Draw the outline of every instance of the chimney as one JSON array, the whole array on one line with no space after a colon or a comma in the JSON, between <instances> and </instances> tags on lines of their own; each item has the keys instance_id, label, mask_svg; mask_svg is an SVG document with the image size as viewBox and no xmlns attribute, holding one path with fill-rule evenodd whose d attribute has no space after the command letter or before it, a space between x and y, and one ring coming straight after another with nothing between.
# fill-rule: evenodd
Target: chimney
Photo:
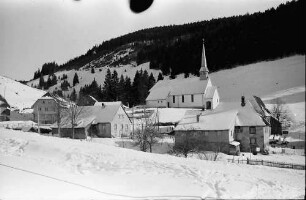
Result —
<instances>
[{"instance_id":1,"label":"chimney","mask_svg":"<svg viewBox=\"0 0 306 200\"><path fill-rule=\"evenodd\" d=\"M103 102L102 105L102 109L105 108L105 104Z\"/></svg>"},{"instance_id":2,"label":"chimney","mask_svg":"<svg viewBox=\"0 0 306 200\"><path fill-rule=\"evenodd\" d=\"M244 107L245 105L245 97L243 96L241 96L241 106Z\"/></svg>"}]
</instances>

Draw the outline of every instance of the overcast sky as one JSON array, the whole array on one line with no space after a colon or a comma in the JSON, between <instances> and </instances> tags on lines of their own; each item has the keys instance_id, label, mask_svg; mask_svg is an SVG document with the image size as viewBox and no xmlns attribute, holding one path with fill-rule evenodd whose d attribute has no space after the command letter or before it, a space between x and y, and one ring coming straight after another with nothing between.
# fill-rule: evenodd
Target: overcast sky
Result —
<instances>
[{"instance_id":1,"label":"overcast sky","mask_svg":"<svg viewBox=\"0 0 306 200\"><path fill-rule=\"evenodd\" d=\"M150 8L146 11L140 14L135 14L130 11L129 7L128 0L83 0L79 1L69 0L0 0L0 74L18 80L28 80L33 78L34 71L41 67L44 63L54 61L61 64L72 58L85 53L93 46L109 39L138 30L150 27L174 24L180 24L248 13L253 13L259 11L263 11L269 8L278 6L288 0L155 0Z\"/></svg>"}]
</instances>

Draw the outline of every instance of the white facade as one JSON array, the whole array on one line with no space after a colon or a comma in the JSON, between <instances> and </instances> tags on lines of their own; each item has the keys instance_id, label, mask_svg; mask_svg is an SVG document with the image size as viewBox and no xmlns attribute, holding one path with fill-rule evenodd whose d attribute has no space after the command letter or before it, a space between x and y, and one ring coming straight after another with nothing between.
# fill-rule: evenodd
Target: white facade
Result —
<instances>
[{"instance_id":1,"label":"white facade","mask_svg":"<svg viewBox=\"0 0 306 200\"><path fill-rule=\"evenodd\" d=\"M116 137L118 138L124 136L129 136L131 132L131 122L129 118L121 106L120 106L111 123L111 133L112 137Z\"/></svg>"}]
</instances>

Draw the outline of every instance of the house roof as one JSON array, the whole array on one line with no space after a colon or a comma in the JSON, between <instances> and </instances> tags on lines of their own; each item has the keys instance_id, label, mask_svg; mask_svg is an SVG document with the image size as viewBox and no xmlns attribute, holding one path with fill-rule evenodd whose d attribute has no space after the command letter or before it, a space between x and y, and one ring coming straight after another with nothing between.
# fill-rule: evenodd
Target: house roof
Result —
<instances>
[{"instance_id":1,"label":"house roof","mask_svg":"<svg viewBox=\"0 0 306 200\"><path fill-rule=\"evenodd\" d=\"M94 106L102 106L102 104L107 105L120 105L118 106L122 105L122 102L120 101L116 101L114 102L95 102Z\"/></svg>"},{"instance_id":2,"label":"house roof","mask_svg":"<svg viewBox=\"0 0 306 200\"><path fill-rule=\"evenodd\" d=\"M178 95L199 94L204 94L208 83L210 81L209 79L205 80L200 80L200 78L198 77L194 77L192 78L179 79L165 80L161 80L156 83L150 90L150 93L146 100L151 100L166 99L168 95Z\"/></svg>"},{"instance_id":3,"label":"house roof","mask_svg":"<svg viewBox=\"0 0 306 200\"><path fill-rule=\"evenodd\" d=\"M244 107L241 106L240 102L221 102L216 109L212 110L186 112L184 117L179 123L175 130L227 130L234 126L266 126L267 122L263 118L255 109L252 104L250 100L247 100ZM199 122L197 122L197 115L201 114L199 118Z\"/></svg>"},{"instance_id":4,"label":"house roof","mask_svg":"<svg viewBox=\"0 0 306 200\"><path fill-rule=\"evenodd\" d=\"M75 128L82 128L86 127L90 124L106 123L110 123L113 119L121 105L117 104L115 105L106 105L105 107L95 106L79 106L80 110L81 108L81 112L78 117ZM71 124L68 115L65 115L62 121L61 127L64 128L71 128ZM56 123L51 126L53 128L57 128L57 124Z\"/></svg>"},{"instance_id":5,"label":"house roof","mask_svg":"<svg viewBox=\"0 0 306 200\"><path fill-rule=\"evenodd\" d=\"M182 119L178 125L175 129L176 130L228 130L234 127L235 125L235 120L237 113L237 111L233 110L231 111L223 112L204 115L199 116L199 121L197 121L197 115L190 115Z\"/></svg>"}]
</instances>

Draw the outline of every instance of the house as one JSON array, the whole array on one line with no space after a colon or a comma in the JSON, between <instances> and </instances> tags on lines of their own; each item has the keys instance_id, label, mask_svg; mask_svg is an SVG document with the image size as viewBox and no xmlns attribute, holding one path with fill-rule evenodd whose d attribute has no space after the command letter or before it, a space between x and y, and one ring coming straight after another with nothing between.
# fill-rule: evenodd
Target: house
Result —
<instances>
[{"instance_id":1,"label":"house","mask_svg":"<svg viewBox=\"0 0 306 200\"><path fill-rule=\"evenodd\" d=\"M39 120L39 124L52 124L56 122L58 117L57 105L56 100L52 97L48 96L44 96L40 98L32 105L34 117L34 121L38 123L38 119Z\"/></svg>"},{"instance_id":2,"label":"house","mask_svg":"<svg viewBox=\"0 0 306 200\"><path fill-rule=\"evenodd\" d=\"M77 117L75 129L75 138L79 139L83 139L87 136L96 137L104 137L108 138L113 137L126 137L130 136L131 122L123 108L122 109L121 103L105 103L100 102L102 105L88 106L80 106L81 111L79 116ZM64 116L60 129L61 131L61 137L72 137L72 127L68 116ZM51 126L53 134L57 134L58 130L57 124L56 123Z\"/></svg>"},{"instance_id":3,"label":"house","mask_svg":"<svg viewBox=\"0 0 306 200\"><path fill-rule=\"evenodd\" d=\"M206 58L205 54L204 41L203 42L202 59L200 71L200 77L189 78L183 79L163 80L159 81L150 89L148 97L146 99L146 105L149 107L159 107L182 108L195 108L210 109L214 109L218 106L219 102L219 94L216 86L213 85L209 76L209 71L207 67Z\"/></svg>"},{"instance_id":4,"label":"house","mask_svg":"<svg viewBox=\"0 0 306 200\"><path fill-rule=\"evenodd\" d=\"M251 97L246 101L244 97L242 97L240 102L222 102L215 110L197 111L192 111L187 113L175 129L175 145L181 145L187 142L192 143L203 150L214 151L218 150L225 153L229 153L231 147L239 145L239 149L245 152L254 151L258 146L262 152L269 143L269 137L271 133L271 125L265 116L257 110L259 105L255 99L259 97Z\"/></svg>"},{"instance_id":5,"label":"house","mask_svg":"<svg viewBox=\"0 0 306 200\"><path fill-rule=\"evenodd\" d=\"M57 109L67 107L67 101L58 96L53 96L55 95L50 96L47 92L47 94L40 98L32 105L33 113L33 117L34 121L38 123L38 119L40 125L47 124L51 124L55 123L58 120L59 110Z\"/></svg>"}]
</instances>

